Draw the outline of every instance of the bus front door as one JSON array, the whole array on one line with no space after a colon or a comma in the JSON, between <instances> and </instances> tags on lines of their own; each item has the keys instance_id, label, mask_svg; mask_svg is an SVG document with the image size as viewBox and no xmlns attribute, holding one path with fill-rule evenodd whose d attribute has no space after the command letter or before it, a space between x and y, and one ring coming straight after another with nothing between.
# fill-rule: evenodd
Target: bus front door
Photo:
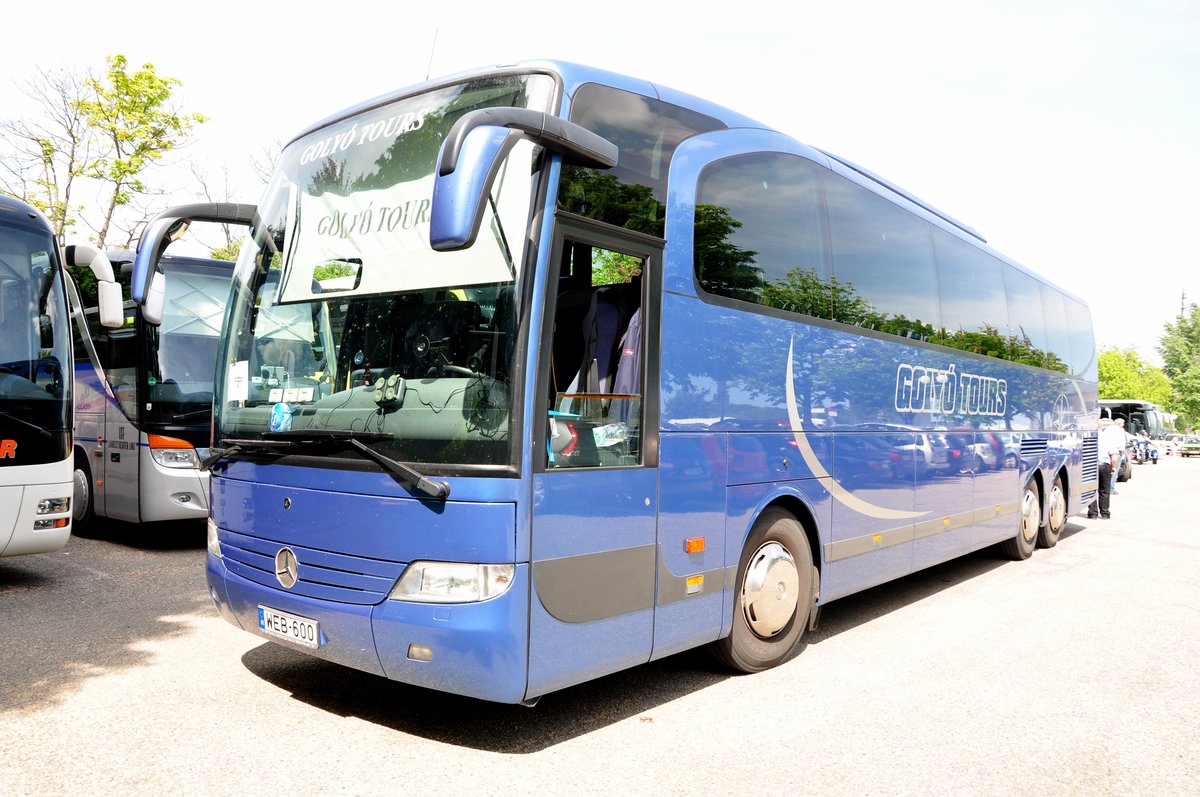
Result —
<instances>
[{"instance_id":1,"label":"bus front door","mask_svg":"<svg viewBox=\"0 0 1200 797\"><path fill-rule=\"evenodd\" d=\"M652 650L655 606L657 487L656 434L657 418L652 401L643 401L649 374L656 374L657 353L644 344L657 339L657 301L647 301L650 280L642 278L662 260L654 239L621 236L559 219L560 233L552 255L560 270L543 331L539 394L544 397L543 462L533 476L531 555L533 585L530 615L529 695L535 696L648 661Z\"/></svg>"}]
</instances>

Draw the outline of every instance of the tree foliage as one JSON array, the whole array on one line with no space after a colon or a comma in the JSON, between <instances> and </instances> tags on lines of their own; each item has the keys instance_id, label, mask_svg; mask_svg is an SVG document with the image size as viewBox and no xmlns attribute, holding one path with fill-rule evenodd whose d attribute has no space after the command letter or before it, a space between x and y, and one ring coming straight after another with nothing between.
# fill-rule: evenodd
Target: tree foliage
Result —
<instances>
[{"instance_id":1,"label":"tree foliage","mask_svg":"<svg viewBox=\"0 0 1200 797\"><path fill-rule=\"evenodd\" d=\"M93 241L100 247L113 245L109 238L120 217L135 216L126 224L127 243L134 238L133 227L152 214L145 201L156 193L144 181L148 170L190 138L195 127L206 121L204 115L179 113L175 96L180 80L159 76L151 63L131 72L125 55L108 56L106 73L99 77L90 71L42 71L27 85L26 92L40 107L40 116L33 120L3 120L0 124L7 138L0 190L29 202L46 214L60 240L81 220L95 231ZM77 200L82 180L100 186L99 216L92 216Z\"/></svg>"},{"instance_id":2,"label":"tree foliage","mask_svg":"<svg viewBox=\"0 0 1200 797\"><path fill-rule=\"evenodd\" d=\"M1099 398L1104 399L1140 399L1165 406L1170 401L1172 393L1171 384L1163 370L1148 363L1132 348L1105 348L1100 351L1098 359L1099 385Z\"/></svg>"},{"instance_id":3,"label":"tree foliage","mask_svg":"<svg viewBox=\"0 0 1200 797\"><path fill-rule=\"evenodd\" d=\"M1193 426L1200 422L1200 307L1193 303L1186 313L1177 318L1175 322L1165 324L1164 332L1157 350L1164 362L1163 370L1170 381L1173 389L1171 399L1167 404L1168 410L1177 413L1185 425Z\"/></svg>"}]
</instances>

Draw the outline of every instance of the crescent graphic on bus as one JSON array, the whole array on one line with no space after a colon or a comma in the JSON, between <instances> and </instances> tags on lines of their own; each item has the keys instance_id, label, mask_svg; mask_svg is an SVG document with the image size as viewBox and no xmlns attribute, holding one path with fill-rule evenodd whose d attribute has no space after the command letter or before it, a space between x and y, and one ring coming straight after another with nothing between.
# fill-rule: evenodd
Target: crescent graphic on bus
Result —
<instances>
[{"instance_id":1,"label":"crescent graphic on bus","mask_svg":"<svg viewBox=\"0 0 1200 797\"><path fill-rule=\"evenodd\" d=\"M837 482L825 468L813 450L807 439L797 407L793 383L793 340L789 344L785 393L790 424L794 439L805 462L811 471L822 483L833 498L840 503L856 512L874 518L892 520L912 519L929 513L892 509L876 505L857 497Z\"/></svg>"}]
</instances>

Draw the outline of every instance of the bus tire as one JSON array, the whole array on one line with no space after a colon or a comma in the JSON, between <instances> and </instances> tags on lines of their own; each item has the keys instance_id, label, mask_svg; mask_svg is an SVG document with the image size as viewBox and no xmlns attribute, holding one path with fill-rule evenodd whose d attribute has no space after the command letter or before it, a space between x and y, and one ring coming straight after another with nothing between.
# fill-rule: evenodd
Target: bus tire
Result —
<instances>
[{"instance_id":1,"label":"bus tire","mask_svg":"<svg viewBox=\"0 0 1200 797\"><path fill-rule=\"evenodd\" d=\"M797 647L807 627L813 602L814 570L808 540L800 523L790 513L773 508L765 511L755 523L747 539L740 561L735 585L732 630L728 636L713 643L710 649L719 661L736 670L749 673L767 669L785 661Z\"/></svg>"},{"instance_id":2,"label":"bus tire","mask_svg":"<svg viewBox=\"0 0 1200 797\"><path fill-rule=\"evenodd\" d=\"M1056 478L1049 495L1046 523L1039 528L1037 542L1038 547L1045 548L1051 548L1055 546L1067 521L1067 502L1061 475Z\"/></svg>"},{"instance_id":3,"label":"bus tire","mask_svg":"<svg viewBox=\"0 0 1200 797\"><path fill-rule=\"evenodd\" d=\"M72 509L72 533L82 536L91 529L94 524L94 518L92 482L90 471L86 459L77 452L74 459Z\"/></svg>"},{"instance_id":4,"label":"bus tire","mask_svg":"<svg viewBox=\"0 0 1200 797\"><path fill-rule=\"evenodd\" d=\"M1017 531L1014 537L1001 543L1001 551L1007 558L1018 561L1028 559L1032 554L1037 544L1041 517L1041 505L1040 494L1036 483L1032 479L1026 485L1020 504L1020 514Z\"/></svg>"}]
</instances>

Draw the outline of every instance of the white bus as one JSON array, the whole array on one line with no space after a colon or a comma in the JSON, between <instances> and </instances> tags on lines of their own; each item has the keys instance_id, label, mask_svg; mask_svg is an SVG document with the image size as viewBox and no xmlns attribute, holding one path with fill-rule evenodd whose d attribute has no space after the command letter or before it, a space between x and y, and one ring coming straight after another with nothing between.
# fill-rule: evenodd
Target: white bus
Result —
<instances>
[{"instance_id":1,"label":"white bus","mask_svg":"<svg viewBox=\"0 0 1200 797\"><path fill-rule=\"evenodd\" d=\"M36 209L18 200L0 195L0 557L54 551L67 544L71 531L72 352L62 266L64 260L48 222ZM88 247L67 247L67 259L88 267L100 308L96 316L106 323L119 323L119 291L105 255Z\"/></svg>"},{"instance_id":2,"label":"white bus","mask_svg":"<svg viewBox=\"0 0 1200 797\"><path fill-rule=\"evenodd\" d=\"M85 310L73 325L76 345L74 420L74 523L81 532L98 516L131 522L204 519L208 516L208 474L198 468L210 445L213 379L217 346L234 263L203 258L167 257L161 263L171 277L162 303L161 323L148 323L147 311L127 302L120 328L106 329L99 322L96 297L87 271L69 269ZM134 253L110 251L108 255L123 289L128 285Z\"/></svg>"}]
</instances>

